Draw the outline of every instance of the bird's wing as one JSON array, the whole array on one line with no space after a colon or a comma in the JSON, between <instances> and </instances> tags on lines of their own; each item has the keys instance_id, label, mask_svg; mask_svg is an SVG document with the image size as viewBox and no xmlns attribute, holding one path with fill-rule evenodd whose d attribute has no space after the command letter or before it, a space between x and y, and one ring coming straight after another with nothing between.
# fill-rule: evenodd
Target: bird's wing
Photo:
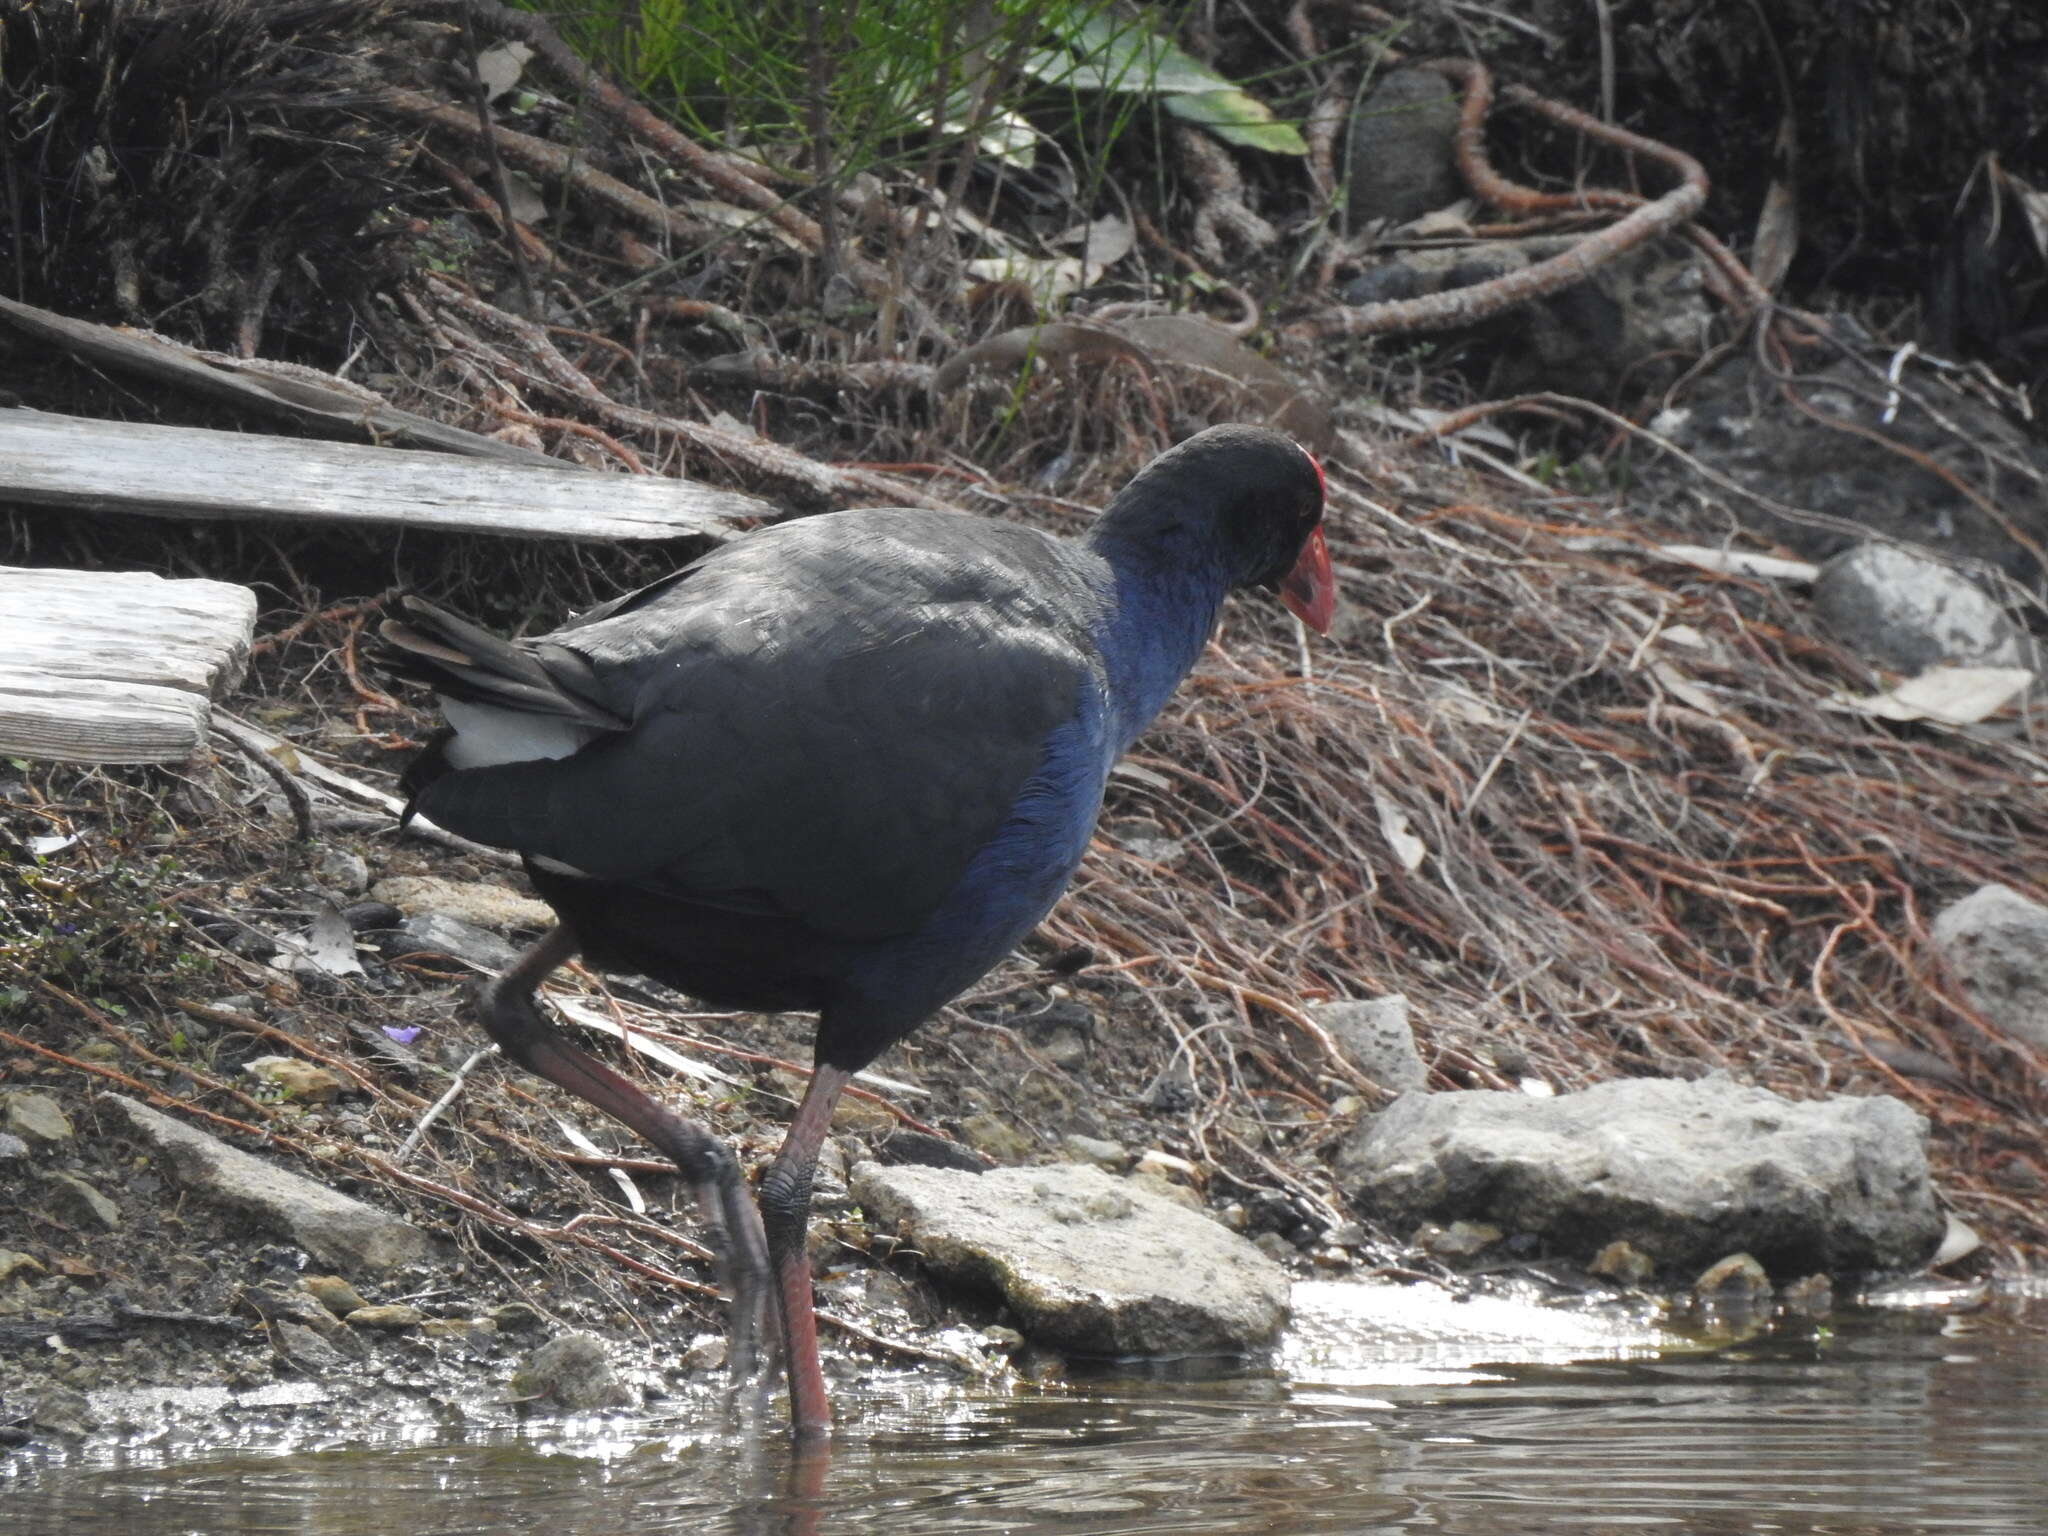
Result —
<instances>
[{"instance_id":1,"label":"bird's wing","mask_svg":"<svg viewBox=\"0 0 2048 1536\"><path fill-rule=\"evenodd\" d=\"M1102 602L1057 543L1028 531L944 514L865 512L808 520L744 540L610 609L602 619L535 641L529 653L547 667L556 651L572 653L579 694L599 677L605 706L631 718L568 757L449 772L421 791L419 806L438 823L479 841L546 856L592 875L708 903L784 911L826 934L856 939L908 932L933 911L1008 815L1057 726L1077 716L1084 690L1102 686L1089 630Z\"/></svg>"}]
</instances>

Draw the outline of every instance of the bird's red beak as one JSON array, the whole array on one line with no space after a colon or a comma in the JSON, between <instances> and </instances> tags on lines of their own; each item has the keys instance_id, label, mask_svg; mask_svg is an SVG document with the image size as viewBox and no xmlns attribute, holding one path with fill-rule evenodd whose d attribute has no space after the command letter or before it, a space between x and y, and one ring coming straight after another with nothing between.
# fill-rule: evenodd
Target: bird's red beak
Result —
<instances>
[{"instance_id":1,"label":"bird's red beak","mask_svg":"<svg viewBox=\"0 0 2048 1536\"><path fill-rule=\"evenodd\" d=\"M1336 596L1335 583L1322 527L1318 524L1305 541L1295 564L1279 584L1279 597L1287 609L1318 634L1326 636L1333 621Z\"/></svg>"}]
</instances>

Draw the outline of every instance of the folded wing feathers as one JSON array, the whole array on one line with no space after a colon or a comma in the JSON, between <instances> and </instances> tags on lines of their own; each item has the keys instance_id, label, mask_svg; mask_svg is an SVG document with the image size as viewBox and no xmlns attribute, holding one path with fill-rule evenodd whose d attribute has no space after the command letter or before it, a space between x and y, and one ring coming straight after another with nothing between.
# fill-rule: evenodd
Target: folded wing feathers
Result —
<instances>
[{"instance_id":1,"label":"folded wing feathers","mask_svg":"<svg viewBox=\"0 0 2048 1536\"><path fill-rule=\"evenodd\" d=\"M558 646L547 646L543 656L412 596L404 601L411 620L388 620L381 627L381 635L396 651L386 659L395 671L428 684L449 697L537 716L564 718L603 730L624 730L630 722L594 701L596 678L585 659Z\"/></svg>"}]
</instances>

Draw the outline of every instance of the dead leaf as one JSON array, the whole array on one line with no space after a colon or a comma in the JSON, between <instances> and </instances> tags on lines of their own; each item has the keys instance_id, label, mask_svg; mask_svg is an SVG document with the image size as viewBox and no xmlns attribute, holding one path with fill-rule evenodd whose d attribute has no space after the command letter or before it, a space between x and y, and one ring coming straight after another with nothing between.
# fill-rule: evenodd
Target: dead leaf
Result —
<instances>
[{"instance_id":1,"label":"dead leaf","mask_svg":"<svg viewBox=\"0 0 2048 1536\"><path fill-rule=\"evenodd\" d=\"M494 101L515 86L521 77L525 64L532 57L533 49L522 42L510 41L485 49L477 58L477 71L484 88L487 101Z\"/></svg>"},{"instance_id":2,"label":"dead leaf","mask_svg":"<svg viewBox=\"0 0 2048 1536\"><path fill-rule=\"evenodd\" d=\"M1653 659L1648 663L1647 671L1663 689L1676 699L1695 710L1710 717L1719 718L1724 712L1722 704L1710 690L1689 678L1669 662Z\"/></svg>"},{"instance_id":3,"label":"dead leaf","mask_svg":"<svg viewBox=\"0 0 2048 1536\"><path fill-rule=\"evenodd\" d=\"M1476 203L1471 199L1462 199L1443 208L1431 210L1398 227L1394 233L1419 239L1438 238L1473 238L1472 219Z\"/></svg>"},{"instance_id":4,"label":"dead leaf","mask_svg":"<svg viewBox=\"0 0 2048 1536\"><path fill-rule=\"evenodd\" d=\"M1086 267L1082 259L1071 257L1037 257L1014 251L999 256L972 260L966 263L966 271L976 279L989 282L1016 282L1022 284L1041 308L1051 308L1086 282Z\"/></svg>"},{"instance_id":5,"label":"dead leaf","mask_svg":"<svg viewBox=\"0 0 2048 1536\"><path fill-rule=\"evenodd\" d=\"M323 902L301 942L304 958L320 971L332 976L361 975L364 969L356 955L354 934L347 921L331 902Z\"/></svg>"},{"instance_id":6,"label":"dead leaf","mask_svg":"<svg viewBox=\"0 0 2048 1536\"><path fill-rule=\"evenodd\" d=\"M1824 706L1901 722L1926 721L1949 725L1975 724L1997 713L2016 700L2035 679L2031 669L1995 667L1935 667L1883 693L1868 696L1834 695Z\"/></svg>"},{"instance_id":7,"label":"dead leaf","mask_svg":"<svg viewBox=\"0 0 2048 1536\"><path fill-rule=\"evenodd\" d=\"M1754 276L1765 290L1776 293L1795 255L1799 244L1798 200L1795 189L1797 174L1795 121L1788 115L1781 120L1774 148L1775 162L1757 224L1750 265Z\"/></svg>"},{"instance_id":8,"label":"dead leaf","mask_svg":"<svg viewBox=\"0 0 2048 1536\"><path fill-rule=\"evenodd\" d=\"M1428 850L1422 839L1414 834L1407 813L1394 801L1375 788L1372 792L1381 830L1398 862L1409 872L1417 870L1427 858Z\"/></svg>"},{"instance_id":9,"label":"dead leaf","mask_svg":"<svg viewBox=\"0 0 2048 1536\"><path fill-rule=\"evenodd\" d=\"M626 1204L637 1215L646 1215L647 1203L633 1180L623 1169L612 1167L605 1170L617 1185ZM600 1157L607 1155L589 1136L565 1118L556 1115L555 1122L567 1140L579 1150L591 1156Z\"/></svg>"},{"instance_id":10,"label":"dead leaf","mask_svg":"<svg viewBox=\"0 0 2048 1536\"><path fill-rule=\"evenodd\" d=\"M506 177L509 206L507 210L515 221L530 226L543 222L548 218L550 210L545 196L536 184L519 173L507 170Z\"/></svg>"},{"instance_id":11,"label":"dead leaf","mask_svg":"<svg viewBox=\"0 0 2048 1536\"><path fill-rule=\"evenodd\" d=\"M1134 249L1136 236L1132 223L1114 215L1107 215L1090 223L1075 225L1054 238L1051 243L1062 246L1081 245L1080 259L1098 278L1102 271L1120 261Z\"/></svg>"}]
</instances>

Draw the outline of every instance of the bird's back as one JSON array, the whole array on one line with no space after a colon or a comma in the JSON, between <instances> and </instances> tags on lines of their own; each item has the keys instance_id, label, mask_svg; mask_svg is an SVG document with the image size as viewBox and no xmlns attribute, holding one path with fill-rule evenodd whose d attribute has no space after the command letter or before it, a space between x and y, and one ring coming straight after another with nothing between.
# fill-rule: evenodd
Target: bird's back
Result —
<instances>
[{"instance_id":1,"label":"bird's back","mask_svg":"<svg viewBox=\"0 0 2048 1536\"><path fill-rule=\"evenodd\" d=\"M581 722L585 743L568 755L484 763L451 750L450 768L419 789L418 808L449 829L657 898L792 918L827 942L875 940L916 929L1002 824L1057 728L1081 716L1083 691L1101 688L1097 641L1108 585L1082 549L1023 528L950 513L885 509L810 518L751 536L518 650L591 710L621 722L617 729ZM537 717L529 699L499 712Z\"/></svg>"}]
</instances>

